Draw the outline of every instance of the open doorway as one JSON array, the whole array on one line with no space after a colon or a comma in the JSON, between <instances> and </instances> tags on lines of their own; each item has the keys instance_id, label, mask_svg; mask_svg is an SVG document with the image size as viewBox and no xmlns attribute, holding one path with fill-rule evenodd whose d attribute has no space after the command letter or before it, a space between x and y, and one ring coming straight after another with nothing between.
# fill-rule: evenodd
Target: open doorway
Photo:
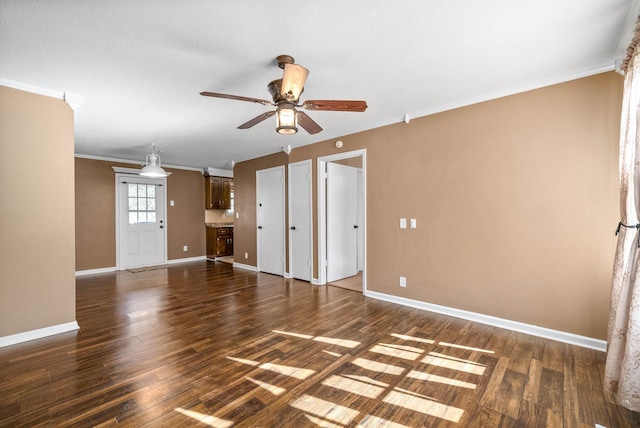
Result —
<instances>
[{"instance_id":1,"label":"open doorway","mask_svg":"<svg viewBox=\"0 0 640 428\"><path fill-rule=\"evenodd\" d=\"M362 292L366 291L366 149L318 158L318 228L319 235L318 267L318 283L335 285Z\"/></svg>"}]
</instances>

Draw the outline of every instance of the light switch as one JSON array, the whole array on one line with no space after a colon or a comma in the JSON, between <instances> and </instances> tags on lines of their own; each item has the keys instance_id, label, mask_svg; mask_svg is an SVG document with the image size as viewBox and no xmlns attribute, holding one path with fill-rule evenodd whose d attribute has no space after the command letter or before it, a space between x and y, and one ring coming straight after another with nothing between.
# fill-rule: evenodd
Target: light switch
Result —
<instances>
[{"instance_id":1,"label":"light switch","mask_svg":"<svg viewBox=\"0 0 640 428\"><path fill-rule=\"evenodd\" d=\"M407 227L406 218L401 218L400 221L400 227L401 229L405 229Z\"/></svg>"},{"instance_id":2,"label":"light switch","mask_svg":"<svg viewBox=\"0 0 640 428\"><path fill-rule=\"evenodd\" d=\"M170 206L174 206L175 205L174 200L170 200Z\"/></svg>"},{"instance_id":3,"label":"light switch","mask_svg":"<svg viewBox=\"0 0 640 428\"><path fill-rule=\"evenodd\" d=\"M410 219L410 228L413 229L417 228L417 224L416 219Z\"/></svg>"},{"instance_id":4,"label":"light switch","mask_svg":"<svg viewBox=\"0 0 640 428\"><path fill-rule=\"evenodd\" d=\"M236 212L235 214L235 218L238 219L239 217L239 212Z\"/></svg>"}]
</instances>

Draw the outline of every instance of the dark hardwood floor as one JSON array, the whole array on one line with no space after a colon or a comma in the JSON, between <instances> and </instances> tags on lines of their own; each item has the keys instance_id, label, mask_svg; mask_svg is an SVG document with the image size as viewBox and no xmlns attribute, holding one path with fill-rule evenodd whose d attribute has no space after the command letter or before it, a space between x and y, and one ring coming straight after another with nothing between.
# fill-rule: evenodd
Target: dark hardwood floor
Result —
<instances>
[{"instance_id":1,"label":"dark hardwood floor","mask_svg":"<svg viewBox=\"0 0 640 428\"><path fill-rule=\"evenodd\" d=\"M0 426L100 426L327 427L594 427L596 423L610 428L639 427L640 416L612 403L602 390L604 354L594 351L366 298L361 293L236 269L227 263L201 261L141 273L119 272L77 278L77 317L81 330L0 349Z\"/></svg>"}]
</instances>

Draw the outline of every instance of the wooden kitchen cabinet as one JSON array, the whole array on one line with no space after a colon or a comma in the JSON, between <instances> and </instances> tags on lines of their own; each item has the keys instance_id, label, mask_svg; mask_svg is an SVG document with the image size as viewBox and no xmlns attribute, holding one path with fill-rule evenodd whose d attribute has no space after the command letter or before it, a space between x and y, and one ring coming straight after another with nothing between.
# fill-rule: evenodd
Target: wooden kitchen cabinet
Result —
<instances>
[{"instance_id":1,"label":"wooden kitchen cabinet","mask_svg":"<svg viewBox=\"0 0 640 428\"><path fill-rule=\"evenodd\" d=\"M207 256L211 258L218 257L229 256L233 256L233 227L207 227L207 238L206 242L207 248Z\"/></svg>"},{"instance_id":2,"label":"wooden kitchen cabinet","mask_svg":"<svg viewBox=\"0 0 640 428\"><path fill-rule=\"evenodd\" d=\"M205 209L223 209L227 210L231 208L231 201L232 179L227 177L209 176L211 177L205 177Z\"/></svg>"}]
</instances>

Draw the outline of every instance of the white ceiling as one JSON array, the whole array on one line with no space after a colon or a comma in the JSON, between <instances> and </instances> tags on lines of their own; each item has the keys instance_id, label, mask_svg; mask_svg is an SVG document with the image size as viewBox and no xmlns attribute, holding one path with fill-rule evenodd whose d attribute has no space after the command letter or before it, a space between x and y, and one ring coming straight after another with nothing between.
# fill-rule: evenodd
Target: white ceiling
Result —
<instances>
[{"instance_id":1,"label":"white ceiling","mask_svg":"<svg viewBox=\"0 0 640 428\"><path fill-rule=\"evenodd\" d=\"M279 151L285 145L296 147L402 121L404 113L414 117L613 69L615 59L623 57L638 11L639 0L408 0L400 2L385 0L320 1L210 0L0 0L0 78L49 89L83 95L85 102L75 113L76 154L143 161L152 140L163 150L164 165L229 168L230 161L240 161ZM276 134L274 116L246 131L235 127L270 109L258 104L199 96L201 90L268 99L267 83L282 76L274 57L287 53L311 71L301 99L366 99L370 108L364 113L311 111L307 113L325 129L312 137L303 130L290 137Z\"/></svg>"}]
</instances>

